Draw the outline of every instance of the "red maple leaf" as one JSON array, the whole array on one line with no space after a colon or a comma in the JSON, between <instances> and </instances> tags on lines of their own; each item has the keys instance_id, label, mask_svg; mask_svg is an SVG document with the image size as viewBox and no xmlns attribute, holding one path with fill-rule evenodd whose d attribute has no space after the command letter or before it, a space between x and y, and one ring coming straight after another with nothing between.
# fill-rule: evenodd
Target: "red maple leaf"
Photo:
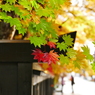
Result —
<instances>
[{"instance_id":1,"label":"red maple leaf","mask_svg":"<svg viewBox=\"0 0 95 95\"><path fill-rule=\"evenodd\" d=\"M47 71L48 71L53 75L54 75L53 71L52 66L50 63L49 66L47 69Z\"/></svg>"},{"instance_id":2,"label":"red maple leaf","mask_svg":"<svg viewBox=\"0 0 95 95\"><path fill-rule=\"evenodd\" d=\"M52 72L52 67L50 67L46 69L50 72L50 73L54 75L53 70Z\"/></svg>"},{"instance_id":3,"label":"red maple leaf","mask_svg":"<svg viewBox=\"0 0 95 95\"><path fill-rule=\"evenodd\" d=\"M56 48L56 43L52 42L48 41L50 42L47 42L47 45L51 47L49 48Z\"/></svg>"},{"instance_id":4,"label":"red maple leaf","mask_svg":"<svg viewBox=\"0 0 95 95\"><path fill-rule=\"evenodd\" d=\"M37 59L39 63L40 62L44 60L43 59L44 54L40 49L36 49L35 51L34 49L32 55L34 55L34 59Z\"/></svg>"},{"instance_id":5,"label":"red maple leaf","mask_svg":"<svg viewBox=\"0 0 95 95\"><path fill-rule=\"evenodd\" d=\"M35 51L34 49L32 55L34 55L34 59L37 59L39 63L40 62L42 61L43 62L48 62L46 63L51 64L54 63L55 65L57 61L59 61L58 57L59 59L59 55L55 52L52 50L48 53L49 52L43 53L40 49L36 49Z\"/></svg>"},{"instance_id":6,"label":"red maple leaf","mask_svg":"<svg viewBox=\"0 0 95 95\"><path fill-rule=\"evenodd\" d=\"M54 63L55 63L60 60L58 59L59 55L55 52L54 53L52 49L49 53L44 53L43 63L44 62L48 62L49 64Z\"/></svg>"}]
</instances>

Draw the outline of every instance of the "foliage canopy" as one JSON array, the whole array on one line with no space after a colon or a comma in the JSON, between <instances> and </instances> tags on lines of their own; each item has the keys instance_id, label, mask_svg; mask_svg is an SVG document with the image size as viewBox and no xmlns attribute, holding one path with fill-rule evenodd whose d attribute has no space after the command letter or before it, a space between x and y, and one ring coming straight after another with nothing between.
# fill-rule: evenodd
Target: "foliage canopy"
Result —
<instances>
[{"instance_id":1,"label":"foliage canopy","mask_svg":"<svg viewBox=\"0 0 95 95\"><path fill-rule=\"evenodd\" d=\"M61 34L66 34L67 32L59 30L57 32L56 25L57 24L62 25L62 27L68 27L68 32L73 31L75 31L76 27L73 26L77 26L77 27L82 25L82 29L84 27L90 27L85 30L86 36L87 37L94 39L95 39L95 37L93 37L92 32L92 31L90 32L87 31L94 28L95 25L91 22L94 22L88 20L83 16L81 11L71 10L72 8L70 1L71 0L0 0L0 22L9 23L10 25L10 27L12 27L14 31L11 32L15 32L16 29L19 33L19 34L26 35L24 34L28 33L28 40L30 40L31 44L34 44L36 48L37 47L40 47L41 49L41 45L49 44L50 46L51 47L56 48L56 47L60 49L59 50L67 51L66 56L62 55L63 54L57 55L55 52L51 51L48 53L42 53L44 52L39 50L32 53L36 56L33 58L40 60L44 60L44 62L48 62L50 64L42 65L43 69L46 69L53 73L53 74L58 75L63 72L79 71L81 69L88 69L90 68L88 64L94 60L93 56L90 53L88 47L84 46L83 48L82 46L82 51L77 50L79 51L72 49L74 48L69 48L69 46L72 46L73 42L72 43L73 39L69 36L63 36L63 38L64 42L60 43L58 42L58 38L61 32L63 33ZM66 17L66 20L60 23L59 24L57 18L60 14L61 15L64 17ZM41 58L41 56L47 57L47 59L46 60L42 59L39 59L38 54ZM67 14L72 14L72 20L71 17ZM95 65L91 65L93 69L94 67L95 69ZM93 34L95 31L93 30ZM60 61L60 65L58 64ZM55 58L56 62L54 60Z\"/></svg>"}]
</instances>

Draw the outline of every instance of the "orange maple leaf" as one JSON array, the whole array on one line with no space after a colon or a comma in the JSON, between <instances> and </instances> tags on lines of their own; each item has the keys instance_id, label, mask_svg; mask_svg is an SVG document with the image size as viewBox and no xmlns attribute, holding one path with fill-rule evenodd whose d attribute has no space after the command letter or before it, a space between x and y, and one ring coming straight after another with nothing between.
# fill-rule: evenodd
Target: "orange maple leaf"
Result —
<instances>
[{"instance_id":1,"label":"orange maple leaf","mask_svg":"<svg viewBox=\"0 0 95 95\"><path fill-rule=\"evenodd\" d=\"M48 44L47 45L51 47L49 48L56 48L56 43L50 41L46 43Z\"/></svg>"},{"instance_id":2,"label":"orange maple leaf","mask_svg":"<svg viewBox=\"0 0 95 95\"><path fill-rule=\"evenodd\" d=\"M52 50L48 53L44 53L43 60L41 61L45 62L48 62L48 64L55 63L55 65L57 61L59 61L58 57L59 59L59 56L56 52L52 52L55 50Z\"/></svg>"}]
</instances>

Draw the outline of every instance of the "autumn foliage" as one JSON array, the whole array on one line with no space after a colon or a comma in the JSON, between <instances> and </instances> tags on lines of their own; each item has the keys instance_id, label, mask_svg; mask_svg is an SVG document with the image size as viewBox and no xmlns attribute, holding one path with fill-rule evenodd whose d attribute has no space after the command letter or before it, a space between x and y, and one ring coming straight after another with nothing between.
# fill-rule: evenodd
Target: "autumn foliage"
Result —
<instances>
[{"instance_id":1,"label":"autumn foliage","mask_svg":"<svg viewBox=\"0 0 95 95\"><path fill-rule=\"evenodd\" d=\"M32 51L31 55L33 55L35 60L38 60L38 62L44 62L48 63L46 64L41 65L44 70L47 70L51 72L55 75L59 75L60 73L65 72L77 71L77 72L82 69L86 69L85 70L89 69L89 64L87 63L92 63L92 68L95 69L95 62L92 62L94 58L93 57L90 53L89 48L85 46L83 47L82 47L81 51L74 50L74 48L68 48L73 46L73 39L69 36L65 36L61 38L65 41L63 41L60 43L59 44L58 39L59 35L67 34L69 32L73 31L77 31L77 37L76 42L80 43L84 43L86 39L91 37L94 41L95 39L95 23L92 22L94 21L89 20L85 17L82 15L83 9L85 9L85 14L93 14L88 11L90 10L94 11L95 3L88 3L92 6L86 5L86 6L82 8L78 7L76 11L76 7L79 5L71 6L70 0L0 0L0 22L8 23L12 29L15 35L16 30L21 34L23 35L27 33L28 33L28 35L27 39L31 41L30 42L32 45L33 43L35 47L39 47ZM50 48L51 50L48 52L44 50L42 52L41 47L42 45L46 45L47 44ZM65 52L65 54L58 54L58 52L56 52L52 49L56 49L57 48L61 51ZM59 15L64 19L58 19ZM94 0L89 0L94 2L95 2ZM87 6L87 9L84 8L86 8ZM48 43L47 41L48 39Z\"/></svg>"},{"instance_id":2,"label":"autumn foliage","mask_svg":"<svg viewBox=\"0 0 95 95\"><path fill-rule=\"evenodd\" d=\"M49 52L43 52L39 49L36 49L35 51L34 49L32 55L34 55L34 59L38 60L38 62L47 62L48 64L55 63L55 65L57 61L59 61L58 57L60 56L55 52L52 50L48 53Z\"/></svg>"}]
</instances>

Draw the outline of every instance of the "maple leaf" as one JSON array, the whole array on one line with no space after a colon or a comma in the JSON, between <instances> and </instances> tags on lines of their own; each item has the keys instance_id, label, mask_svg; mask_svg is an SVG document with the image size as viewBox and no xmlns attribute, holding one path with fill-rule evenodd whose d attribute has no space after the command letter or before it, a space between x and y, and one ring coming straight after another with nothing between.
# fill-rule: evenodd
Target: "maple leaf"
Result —
<instances>
[{"instance_id":1,"label":"maple leaf","mask_svg":"<svg viewBox=\"0 0 95 95\"><path fill-rule=\"evenodd\" d=\"M35 27L36 25L36 23L32 22L30 22L29 25L28 30L32 33L33 32L37 33L38 32Z\"/></svg>"},{"instance_id":2,"label":"maple leaf","mask_svg":"<svg viewBox=\"0 0 95 95\"><path fill-rule=\"evenodd\" d=\"M52 66L50 64L49 67L47 69L50 73L54 75L52 68Z\"/></svg>"},{"instance_id":3,"label":"maple leaf","mask_svg":"<svg viewBox=\"0 0 95 95\"><path fill-rule=\"evenodd\" d=\"M16 0L6 0L8 4L9 3L12 4L16 2Z\"/></svg>"},{"instance_id":4,"label":"maple leaf","mask_svg":"<svg viewBox=\"0 0 95 95\"><path fill-rule=\"evenodd\" d=\"M45 71L48 67L49 69L49 64L45 63L39 63L39 64Z\"/></svg>"},{"instance_id":5,"label":"maple leaf","mask_svg":"<svg viewBox=\"0 0 95 95\"><path fill-rule=\"evenodd\" d=\"M39 15L41 18L42 16L49 17L52 12L51 9L47 8L43 9L41 8L40 10L40 8L36 11L37 15Z\"/></svg>"},{"instance_id":6,"label":"maple leaf","mask_svg":"<svg viewBox=\"0 0 95 95\"><path fill-rule=\"evenodd\" d=\"M34 28L35 26L36 30L40 31L39 30L45 31L44 32L44 34L48 36L49 35L50 35L54 38L57 38L58 36L56 33L55 29L52 28L52 26L51 22L47 22L47 20L43 18L40 18L40 23L39 24L35 24Z\"/></svg>"},{"instance_id":7,"label":"maple leaf","mask_svg":"<svg viewBox=\"0 0 95 95\"><path fill-rule=\"evenodd\" d=\"M19 34L25 35L24 34L26 33L26 29L22 27L23 28L18 29L17 27L17 30L19 30Z\"/></svg>"},{"instance_id":8,"label":"maple leaf","mask_svg":"<svg viewBox=\"0 0 95 95\"><path fill-rule=\"evenodd\" d=\"M64 40L66 45L71 46L72 46L73 42L72 43L73 39L73 37L72 39L70 35L65 35L62 37Z\"/></svg>"},{"instance_id":9,"label":"maple leaf","mask_svg":"<svg viewBox=\"0 0 95 95\"><path fill-rule=\"evenodd\" d=\"M95 60L91 65L93 70L95 71Z\"/></svg>"},{"instance_id":10,"label":"maple leaf","mask_svg":"<svg viewBox=\"0 0 95 95\"><path fill-rule=\"evenodd\" d=\"M76 61L73 61L74 66L80 68L80 61L78 60L74 60Z\"/></svg>"},{"instance_id":11,"label":"maple leaf","mask_svg":"<svg viewBox=\"0 0 95 95\"><path fill-rule=\"evenodd\" d=\"M12 9L10 4L6 3L6 4L0 6L2 9L3 10L6 12L9 11L9 13Z\"/></svg>"},{"instance_id":12,"label":"maple leaf","mask_svg":"<svg viewBox=\"0 0 95 95\"><path fill-rule=\"evenodd\" d=\"M95 41L91 42L94 44L95 47Z\"/></svg>"},{"instance_id":13,"label":"maple leaf","mask_svg":"<svg viewBox=\"0 0 95 95\"><path fill-rule=\"evenodd\" d=\"M49 53L47 52L43 53L40 49L36 49L35 51L34 49L32 55L34 55L34 59L37 59L39 63L40 62L47 62L48 64L55 63L60 60L57 58L60 56L56 54L58 53L54 52L53 51L52 49Z\"/></svg>"},{"instance_id":14,"label":"maple leaf","mask_svg":"<svg viewBox=\"0 0 95 95\"><path fill-rule=\"evenodd\" d=\"M29 20L31 16L29 12L29 11L23 9L25 8L21 5L13 4L15 5L11 5L12 9L15 13L18 17L19 15L20 21L21 19L24 20L28 18Z\"/></svg>"},{"instance_id":15,"label":"maple leaf","mask_svg":"<svg viewBox=\"0 0 95 95\"><path fill-rule=\"evenodd\" d=\"M58 39L56 39L52 38L54 39L50 38L49 39L50 42L54 42L54 43L58 42Z\"/></svg>"},{"instance_id":16,"label":"maple leaf","mask_svg":"<svg viewBox=\"0 0 95 95\"><path fill-rule=\"evenodd\" d=\"M53 38L58 38L58 35L57 35L55 30L51 27L50 27L48 31L49 31L51 32L48 32L50 36L50 33Z\"/></svg>"},{"instance_id":17,"label":"maple leaf","mask_svg":"<svg viewBox=\"0 0 95 95\"><path fill-rule=\"evenodd\" d=\"M77 55L76 55L78 60L81 60L86 59L86 55L82 54L84 53L82 52L80 50L76 51Z\"/></svg>"},{"instance_id":18,"label":"maple leaf","mask_svg":"<svg viewBox=\"0 0 95 95\"><path fill-rule=\"evenodd\" d=\"M93 55L89 54L85 57L89 60L91 61L95 60L94 59Z\"/></svg>"},{"instance_id":19,"label":"maple leaf","mask_svg":"<svg viewBox=\"0 0 95 95\"><path fill-rule=\"evenodd\" d=\"M66 51L68 46L63 42L61 43L57 43L57 48L61 49L59 50L61 51L62 50Z\"/></svg>"},{"instance_id":20,"label":"maple leaf","mask_svg":"<svg viewBox=\"0 0 95 95\"><path fill-rule=\"evenodd\" d=\"M63 64L69 64L70 60L68 57L61 54L60 57L60 63Z\"/></svg>"},{"instance_id":21,"label":"maple leaf","mask_svg":"<svg viewBox=\"0 0 95 95\"><path fill-rule=\"evenodd\" d=\"M50 23L46 21L46 20L42 18L41 20L40 18L40 23L36 25L36 29L38 30L42 29L43 30L49 31L48 30L50 27Z\"/></svg>"},{"instance_id":22,"label":"maple leaf","mask_svg":"<svg viewBox=\"0 0 95 95\"><path fill-rule=\"evenodd\" d=\"M74 60L71 59L75 67L80 68L81 68L85 69L83 68L87 69L88 67L88 62L86 58L86 54L85 56L82 51L79 50L75 52L77 53L75 58L74 59Z\"/></svg>"},{"instance_id":23,"label":"maple leaf","mask_svg":"<svg viewBox=\"0 0 95 95\"><path fill-rule=\"evenodd\" d=\"M84 46L82 47L83 53L85 56L86 54L86 58L91 61L93 61L94 57L90 54L90 48L89 50L88 46Z\"/></svg>"},{"instance_id":24,"label":"maple leaf","mask_svg":"<svg viewBox=\"0 0 95 95\"><path fill-rule=\"evenodd\" d=\"M16 12L14 13L21 17L22 13L21 13L19 8L16 4L12 6L11 6L13 11ZM19 6L20 6L20 5L19 4Z\"/></svg>"},{"instance_id":25,"label":"maple leaf","mask_svg":"<svg viewBox=\"0 0 95 95\"><path fill-rule=\"evenodd\" d=\"M81 47L83 51L84 54L87 55L90 53L90 50L88 46L85 46Z\"/></svg>"},{"instance_id":26,"label":"maple leaf","mask_svg":"<svg viewBox=\"0 0 95 95\"><path fill-rule=\"evenodd\" d=\"M56 64L51 64L53 73L56 75L59 75L62 71L61 66L58 64L54 65Z\"/></svg>"},{"instance_id":27,"label":"maple leaf","mask_svg":"<svg viewBox=\"0 0 95 95\"><path fill-rule=\"evenodd\" d=\"M0 19L4 19L5 23L6 21L6 19L10 19L11 17L6 15L8 14L4 12L0 12Z\"/></svg>"},{"instance_id":28,"label":"maple leaf","mask_svg":"<svg viewBox=\"0 0 95 95\"><path fill-rule=\"evenodd\" d=\"M75 58L77 53L75 52L77 51L72 48L68 48L67 51L67 53L66 53L68 57L73 58Z\"/></svg>"},{"instance_id":29,"label":"maple leaf","mask_svg":"<svg viewBox=\"0 0 95 95\"><path fill-rule=\"evenodd\" d=\"M31 3L29 2L26 1L28 0L21 0L23 1L19 1L20 6L21 5L28 10L31 10Z\"/></svg>"},{"instance_id":30,"label":"maple leaf","mask_svg":"<svg viewBox=\"0 0 95 95\"><path fill-rule=\"evenodd\" d=\"M49 4L50 4L53 9L54 7L54 9L59 7L61 3L62 4L65 4L63 3L67 1L65 0L49 0Z\"/></svg>"},{"instance_id":31,"label":"maple leaf","mask_svg":"<svg viewBox=\"0 0 95 95\"><path fill-rule=\"evenodd\" d=\"M12 18L10 15L10 18L6 19L6 21L8 24L9 22L11 27L15 25L16 27L16 29L20 29L22 27L21 23L18 18Z\"/></svg>"},{"instance_id":32,"label":"maple leaf","mask_svg":"<svg viewBox=\"0 0 95 95\"><path fill-rule=\"evenodd\" d=\"M47 45L51 47L49 48L56 48L56 43L52 42L48 41L50 42L47 42Z\"/></svg>"},{"instance_id":33,"label":"maple leaf","mask_svg":"<svg viewBox=\"0 0 95 95\"><path fill-rule=\"evenodd\" d=\"M53 51L55 50L52 50L48 53L44 53L44 57L43 62L48 62L48 64L55 63L60 60L58 59L59 57L59 55L55 52Z\"/></svg>"},{"instance_id":34,"label":"maple leaf","mask_svg":"<svg viewBox=\"0 0 95 95\"><path fill-rule=\"evenodd\" d=\"M30 3L32 4L32 8L33 7L36 9L40 8L39 7L39 6L35 0L31 0Z\"/></svg>"},{"instance_id":35,"label":"maple leaf","mask_svg":"<svg viewBox=\"0 0 95 95\"><path fill-rule=\"evenodd\" d=\"M30 37L30 42L34 44L36 46L42 47L40 46L47 43L46 42L46 41L44 36L36 37L38 36L32 36L34 37Z\"/></svg>"},{"instance_id":36,"label":"maple leaf","mask_svg":"<svg viewBox=\"0 0 95 95\"><path fill-rule=\"evenodd\" d=\"M40 49L36 49L35 51L34 49L32 55L34 55L34 59L37 59L39 63L40 62L44 60L43 59L44 54Z\"/></svg>"}]
</instances>

